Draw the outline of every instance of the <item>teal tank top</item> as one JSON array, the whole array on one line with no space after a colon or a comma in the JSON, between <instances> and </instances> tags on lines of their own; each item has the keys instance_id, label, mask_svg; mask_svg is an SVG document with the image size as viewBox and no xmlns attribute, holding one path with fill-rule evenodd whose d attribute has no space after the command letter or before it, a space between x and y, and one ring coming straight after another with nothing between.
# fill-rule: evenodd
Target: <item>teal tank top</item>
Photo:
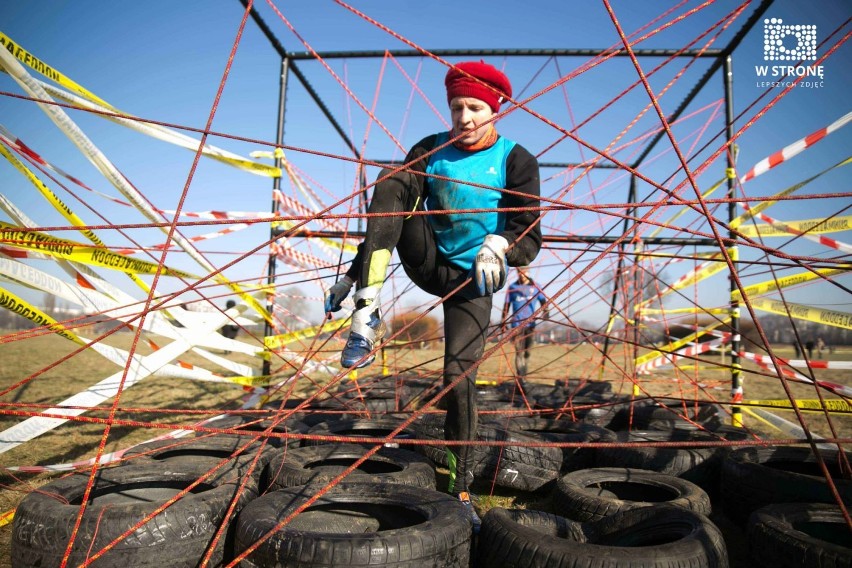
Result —
<instances>
[{"instance_id":1,"label":"teal tank top","mask_svg":"<svg viewBox=\"0 0 852 568\"><path fill-rule=\"evenodd\" d=\"M430 157L425 173L451 178L455 181L450 181L428 177L429 190L425 202L426 210L497 209L503 201L503 194L499 191L467 185L464 181L501 189L506 188L506 159L516 143L500 136L495 144L487 149L473 153L460 150L451 145L440 150ZM499 234L505 228L505 213L493 211L483 212L466 212L432 215L427 216L434 233L438 249L449 262L464 270L470 270L479 248L488 234ZM444 145L449 138L449 133L445 132L437 135L436 146Z\"/></svg>"}]
</instances>

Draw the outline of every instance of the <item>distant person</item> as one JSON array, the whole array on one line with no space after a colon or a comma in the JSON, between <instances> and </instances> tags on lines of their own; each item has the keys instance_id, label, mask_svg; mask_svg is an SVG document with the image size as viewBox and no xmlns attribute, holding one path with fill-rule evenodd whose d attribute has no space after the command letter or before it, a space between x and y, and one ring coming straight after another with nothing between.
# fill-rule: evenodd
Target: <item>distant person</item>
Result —
<instances>
[{"instance_id":1,"label":"distant person","mask_svg":"<svg viewBox=\"0 0 852 568\"><path fill-rule=\"evenodd\" d=\"M821 359L823 357L823 353L826 349L826 345L822 337L819 337L816 344L818 357L819 358Z\"/></svg>"},{"instance_id":2,"label":"distant person","mask_svg":"<svg viewBox=\"0 0 852 568\"><path fill-rule=\"evenodd\" d=\"M808 340L805 344L805 348L807 352L809 360L813 358L814 340Z\"/></svg>"},{"instance_id":3,"label":"distant person","mask_svg":"<svg viewBox=\"0 0 852 568\"><path fill-rule=\"evenodd\" d=\"M515 336L516 353L515 360L515 369L517 377L522 380L527 374L536 325L535 319L531 317L539 306L545 306L546 298L541 290L528 274L528 266L517 267L518 279L508 288L502 316L502 320L505 322L510 309L512 313L509 322L511 328L522 327L521 331ZM546 308L543 313L544 320L549 317Z\"/></svg>"},{"instance_id":4,"label":"distant person","mask_svg":"<svg viewBox=\"0 0 852 568\"><path fill-rule=\"evenodd\" d=\"M234 339L238 336L239 326L232 324L226 324L219 329L219 333L225 337L229 339ZM236 306L236 302L233 300L228 300L226 303L226 310ZM230 351L225 351L225 354L230 354Z\"/></svg>"},{"instance_id":5,"label":"distant person","mask_svg":"<svg viewBox=\"0 0 852 568\"><path fill-rule=\"evenodd\" d=\"M801 357L801 351L799 343L797 339L796 341L793 341L792 345L794 350L795 358L797 358Z\"/></svg>"}]
</instances>

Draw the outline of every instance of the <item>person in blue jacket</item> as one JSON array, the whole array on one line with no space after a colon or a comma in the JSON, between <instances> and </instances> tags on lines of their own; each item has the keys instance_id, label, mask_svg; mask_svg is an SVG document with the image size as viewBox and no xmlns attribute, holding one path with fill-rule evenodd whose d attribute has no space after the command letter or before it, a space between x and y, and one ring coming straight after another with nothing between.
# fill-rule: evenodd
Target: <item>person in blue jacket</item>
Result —
<instances>
[{"instance_id":1,"label":"person in blue jacket","mask_svg":"<svg viewBox=\"0 0 852 568\"><path fill-rule=\"evenodd\" d=\"M365 238L347 274L327 291L325 312L335 312L357 282L351 328L340 361L344 368L361 368L373 362L375 347L384 333L379 296L394 247L407 275L424 291L443 299L445 346L443 384L452 384L464 373L470 371L442 400L446 409L445 440L474 441L477 428L476 369L483 354L492 305L492 295L506 284L508 266L527 265L537 256L542 242L539 222L540 192L538 160L520 145L498 134L493 118L512 93L510 81L501 71L483 62L472 61L455 64L445 78L452 130L427 136L410 148L403 167L380 171L368 212L392 215L369 216ZM475 531L480 523L470 500L469 487L473 478L473 446L455 445L447 448L450 476L448 491L457 496L469 510Z\"/></svg>"},{"instance_id":2,"label":"person in blue jacket","mask_svg":"<svg viewBox=\"0 0 852 568\"><path fill-rule=\"evenodd\" d=\"M511 308L511 315L509 322L510 328L523 327L515 337L516 352L515 361L516 376L521 380L526 376L535 334L536 320L532 316L539 306L546 306L547 299L541 290L528 274L528 266L517 267L518 278L507 290L502 319L505 322ZM547 308L545 307L541 316L545 319L549 317Z\"/></svg>"}]
</instances>

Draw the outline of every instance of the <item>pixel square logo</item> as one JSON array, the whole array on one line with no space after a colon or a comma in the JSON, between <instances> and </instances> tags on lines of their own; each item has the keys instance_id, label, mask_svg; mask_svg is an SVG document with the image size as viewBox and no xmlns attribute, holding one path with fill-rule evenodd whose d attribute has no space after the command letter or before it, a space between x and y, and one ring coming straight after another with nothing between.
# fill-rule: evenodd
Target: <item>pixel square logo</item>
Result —
<instances>
[{"instance_id":1,"label":"pixel square logo","mask_svg":"<svg viewBox=\"0 0 852 568\"><path fill-rule=\"evenodd\" d=\"M816 60L816 25L784 24L781 18L766 18L764 22L764 59L768 61L781 61Z\"/></svg>"}]
</instances>

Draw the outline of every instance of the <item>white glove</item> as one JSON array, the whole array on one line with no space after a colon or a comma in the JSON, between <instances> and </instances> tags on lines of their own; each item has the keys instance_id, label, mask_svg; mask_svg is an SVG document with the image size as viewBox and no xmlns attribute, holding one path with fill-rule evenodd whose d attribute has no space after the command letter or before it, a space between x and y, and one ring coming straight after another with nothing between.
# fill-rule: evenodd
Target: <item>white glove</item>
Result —
<instances>
[{"instance_id":1,"label":"white glove","mask_svg":"<svg viewBox=\"0 0 852 568\"><path fill-rule=\"evenodd\" d=\"M508 241L500 235L490 234L485 237L484 241L475 258L473 268L475 281L479 291L480 295L493 294L505 285L507 277L508 267L505 254L508 247Z\"/></svg>"},{"instance_id":2,"label":"white glove","mask_svg":"<svg viewBox=\"0 0 852 568\"><path fill-rule=\"evenodd\" d=\"M325 312L336 312L340 310L342 303L348 295L354 283L352 279L345 275L330 287L325 296L325 302L324 306Z\"/></svg>"}]
</instances>

